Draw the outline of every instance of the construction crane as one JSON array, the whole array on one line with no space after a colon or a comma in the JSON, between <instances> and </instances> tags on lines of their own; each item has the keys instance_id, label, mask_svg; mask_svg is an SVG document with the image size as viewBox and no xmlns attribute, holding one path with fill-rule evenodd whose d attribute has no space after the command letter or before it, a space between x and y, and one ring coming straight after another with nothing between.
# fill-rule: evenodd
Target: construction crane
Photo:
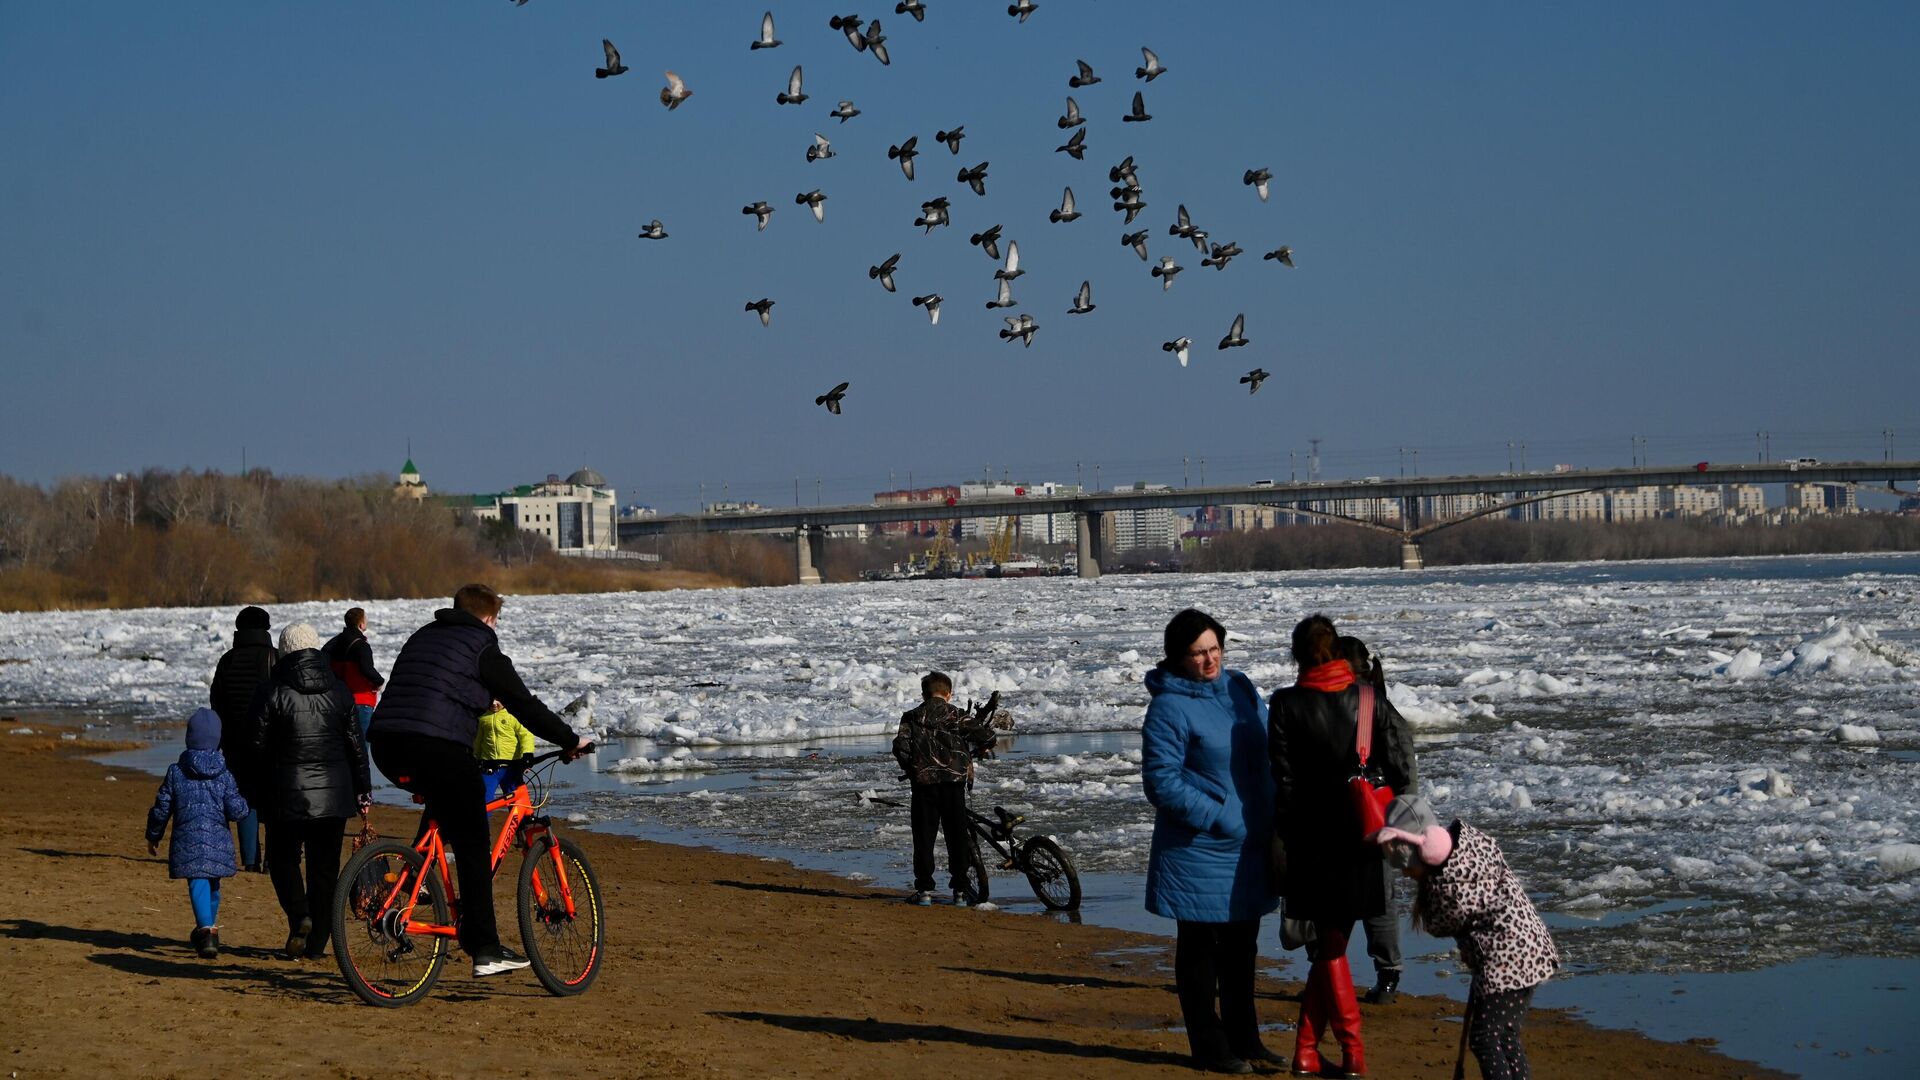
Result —
<instances>
[{"instance_id":1,"label":"construction crane","mask_svg":"<svg viewBox=\"0 0 1920 1080\"><path fill-rule=\"evenodd\" d=\"M989 551L990 561L996 565L1004 564L1010 560L1014 542L1019 530L1019 517L1010 515L1000 519L990 542Z\"/></svg>"}]
</instances>

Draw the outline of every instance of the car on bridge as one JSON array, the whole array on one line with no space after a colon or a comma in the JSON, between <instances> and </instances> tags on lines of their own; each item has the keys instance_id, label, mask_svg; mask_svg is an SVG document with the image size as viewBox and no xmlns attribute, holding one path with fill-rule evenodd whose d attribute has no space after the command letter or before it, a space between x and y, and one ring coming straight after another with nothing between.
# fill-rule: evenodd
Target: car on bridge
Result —
<instances>
[{"instance_id":1,"label":"car on bridge","mask_svg":"<svg viewBox=\"0 0 1920 1080\"><path fill-rule=\"evenodd\" d=\"M1249 486L1255 488L1270 488L1275 486L1275 481L1271 479L1262 479L1251 482Z\"/></svg>"}]
</instances>

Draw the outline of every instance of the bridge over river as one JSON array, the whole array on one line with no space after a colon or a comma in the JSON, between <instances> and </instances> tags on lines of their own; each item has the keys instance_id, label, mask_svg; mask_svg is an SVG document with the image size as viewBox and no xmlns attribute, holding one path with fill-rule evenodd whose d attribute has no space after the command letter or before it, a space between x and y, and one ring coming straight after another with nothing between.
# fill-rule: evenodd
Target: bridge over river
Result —
<instances>
[{"instance_id":1,"label":"bridge over river","mask_svg":"<svg viewBox=\"0 0 1920 1080\"><path fill-rule=\"evenodd\" d=\"M1403 568L1416 569L1424 565L1419 542L1427 534L1483 516L1566 495L1643 486L1826 483L1881 486L1903 495L1896 482L1920 480L1920 461L1886 462L1715 464L1553 472L1282 483L970 499L947 504L915 503L799 507L719 514L668 515L619 523L621 542L643 537L729 531L790 532L794 535L797 581L819 583L818 564L826 529L835 526L913 521L1069 513L1075 516L1079 576L1099 577L1109 514L1119 511L1216 505L1274 505L1301 516L1353 524L1400 536ZM1421 521L1421 499L1436 496L1503 496L1499 502L1443 520ZM1403 510L1397 523L1385 523L1315 509L1315 505L1341 505L1353 500L1396 500Z\"/></svg>"}]
</instances>

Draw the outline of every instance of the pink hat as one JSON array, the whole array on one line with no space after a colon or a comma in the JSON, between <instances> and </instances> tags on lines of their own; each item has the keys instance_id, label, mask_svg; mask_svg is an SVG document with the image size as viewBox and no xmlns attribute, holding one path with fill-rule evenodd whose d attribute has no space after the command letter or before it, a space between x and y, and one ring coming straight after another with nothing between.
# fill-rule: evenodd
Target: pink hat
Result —
<instances>
[{"instance_id":1,"label":"pink hat","mask_svg":"<svg viewBox=\"0 0 1920 1080\"><path fill-rule=\"evenodd\" d=\"M1454 845L1452 834L1439 824L1437 817L1425 800L1415 796L1404 795L1395 798L1389 806L1385 816L1388 825L1365 838L1371 842L1383 845L1395 841L1410 844L1417 850L1422 862L1429 866L1439 866L1449 857Z\"/></svg>"}]
</instances>

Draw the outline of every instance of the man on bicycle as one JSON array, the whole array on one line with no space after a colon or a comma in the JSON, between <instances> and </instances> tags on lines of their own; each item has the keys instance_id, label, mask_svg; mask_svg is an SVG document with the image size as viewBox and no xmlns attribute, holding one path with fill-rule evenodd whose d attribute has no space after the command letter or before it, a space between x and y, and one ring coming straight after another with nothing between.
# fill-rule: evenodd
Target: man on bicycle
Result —
<instances>
[{"instance_id":1,"label":"man on bicycle","mask_svg":"<svg viewBox=\"0 0 1920 1080\"><path fill-rule=\"evenodd\" d=\"M436 822L455 856L460 902L459 943L472 959L475 976L489 976L527 967L529 962L500 943L494 910L489 835L483 778L473 752L479 716L497 699L535 734L565 749L568 762L592 750L592 743L584 740L531 693L499 646L495 629L503 598L485 584L469 584L456 591L451 608L437 610L433 621L412 634L397 656L367 734L373 761L393 784L423 798L425 818Z\"/></svg>"},{"instance_id":2,"label":"man on bicycle","mask_svg":"<svg viewBox=\"0 0 1920 1080\"><path fill-rule=\"evenodd\" d=\"M911 784L910 816L914 848L915 891L910 901L919 906L932 905L934 884L934 838L937 830L945 832L953 903L966 907L965 875L972 858L966 814L966 782L971 778L973 757L992 748L998 738L989 720L998 696L977 716L951 704L952 682L946 674L934 670L921 679L923 704L903 715L891 749Z\"/></svg>"}]
</instances>

